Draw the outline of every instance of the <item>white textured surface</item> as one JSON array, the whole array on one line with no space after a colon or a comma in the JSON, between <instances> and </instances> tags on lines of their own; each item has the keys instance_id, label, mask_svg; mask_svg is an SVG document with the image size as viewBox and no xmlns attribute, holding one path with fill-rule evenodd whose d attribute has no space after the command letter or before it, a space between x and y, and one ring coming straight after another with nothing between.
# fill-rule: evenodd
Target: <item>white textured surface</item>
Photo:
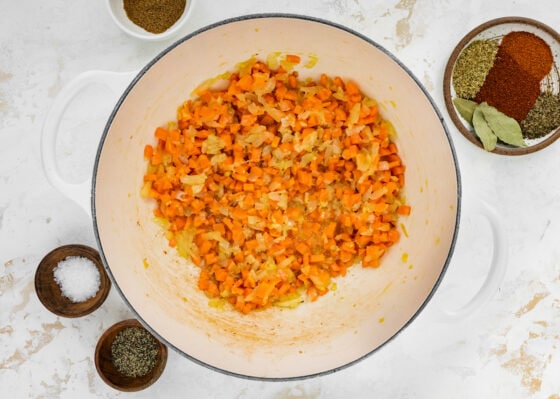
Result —
<instances>
[{"instance_id":1,"label":"white textured surface","mask_svg":"<svg viewBox=\"0 0 560 399\"><path fill-rule=\"evenodd\" d=\"M54 247L72 242L96 246L90 219L76 204L62 196L48 184L42 170L39 147L41 126L47 112L61 88L79 73L94 69L125 71L139 69L173 41L144 44L124 35L112 22L102 1L69 1L0 0L0 165L0 396L18 398L157 398L178 397L203 398L457 398L560 398L560 187L558 173L560 142L532 155L511 158L485 153L466 141L451 124L444 107L441 83L445 64L456 42L473 27L495 17L514 15L532 17L560 30L560 17L555 0L527 1L469 1L409 0L374 2L368 0L294 1L283 0L197 1L184 34L213 22L239 15L261 12L291 12L324 18L348 26L380 43L409 67L432 95L446 119L457 150L467 200L481 197L497 209L509 239L509 263L503 283L484 307L463 321L437 322L438 307L458 306L477 290L485 274L492 250L486 225L465 208L457 249L444 281L426 310L394 340L365 360L336 373L306 381L276 382L249 381L214 372L171 351L165 373L155 385L137 394L123 394L106 386L94 370L93 351L98 338L108 326L132 315L114 289L100 309L81 319L58 318L42 307L35 294L33 283L35 268L42 257ZM91 89L78 99L60 127L59 162L69 179L82 180L90 171L98 135L110 110L104 90Z\"/></svg>"}]
</instances>

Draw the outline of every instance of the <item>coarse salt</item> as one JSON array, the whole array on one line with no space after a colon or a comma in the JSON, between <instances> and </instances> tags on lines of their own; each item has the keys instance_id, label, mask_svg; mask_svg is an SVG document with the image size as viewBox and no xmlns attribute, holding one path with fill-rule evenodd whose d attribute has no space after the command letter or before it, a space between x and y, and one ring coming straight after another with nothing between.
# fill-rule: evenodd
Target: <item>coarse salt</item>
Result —
<instances>
[{"instance_id":1,"label":"coarse salt","mask_svg":"<svg viewBox=\"0 0 560 399\"><path fill-rule=\"evenodd\" d=\"M75 303L82 302L95 296L100 286L100 276L96 266L90 259L78 256L69 256L57 264L53 271L54 278L60 288L63 295Z\"/></svg>"}]
</instances>

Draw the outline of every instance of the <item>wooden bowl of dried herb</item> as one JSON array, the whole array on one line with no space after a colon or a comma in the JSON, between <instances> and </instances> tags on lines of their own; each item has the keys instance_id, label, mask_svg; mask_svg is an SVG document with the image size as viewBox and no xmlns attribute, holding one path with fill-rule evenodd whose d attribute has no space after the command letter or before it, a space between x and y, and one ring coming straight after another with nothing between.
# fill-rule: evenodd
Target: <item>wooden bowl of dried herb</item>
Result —
<instances>
[{"instance_id":1,"label":"wooden bowl of dried herb","mask_svg":"<svg viewBox=\"0 0 560 399\"><path fill-rule=\"evenodd\" d=\"M158 380L166 366L167 358L167 347L156 338L136 319L127 319L115 324L105 331L98 341L95 351L95 363L97 371L103 381L113 388L125 392L139 391L148 387Z\"/></svg>"},{"instance_id":2,"label":"wooden bowl of dried herb","mask_svg":"<svg viewBox=\"0 0 560 399\"><path fill-rule=\"evenodd\" d=\"M490 152L507 155L519 155L532 153L548 146L560 137L560 35L553 29L538 21L522 17L505 17L488 21L470 31L455 47L448 61L444 75L444 97L447 110L453 122L463 136L476 145Z\"/></svg>"}]
</instances>

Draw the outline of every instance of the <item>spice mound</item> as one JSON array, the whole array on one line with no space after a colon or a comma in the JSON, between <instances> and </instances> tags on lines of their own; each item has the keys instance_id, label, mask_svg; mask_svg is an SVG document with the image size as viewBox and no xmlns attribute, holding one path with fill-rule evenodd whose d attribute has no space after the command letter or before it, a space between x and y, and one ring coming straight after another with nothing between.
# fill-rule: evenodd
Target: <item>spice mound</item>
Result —
<instances>
[{"instance_id":1,"label":"spice mound","mask_svg":"<svg viewBox=\"0 0 560 399\"><path fill-rule=\"evenodd\" d=\"M111 353L112 361L119 372L128 377L143 377L153 370L156 364L158 353L158 344L155 338L149 332L142 328L136 327L127 327L118 333L111 345Z\"/></svg>"},{"instance_id":2,"label":"spice mound","mask_svg":"<svg viewBox=\"0 0 560 399\"><path fill-rule=\"evenodd\" d=\"M512 31L500 37L474 40L459 54L452 73L452 83L456 96L453 101L460 115L471 124L486 150L492 151L499 142L517 147L526 145L525 139L535 139L545 136L559 126L560 110L557 106L560 96L554 86L558 84L558 69L555 65L552 50L545 40L535 34L524 31ZM477 123L473 123L474 110L482 105L476 117ZM492 122L487 118L491 114ZM509 141L502 138L509 137Z\"/></svg>"},{"instance_id":3,"label":"spice mound","mask_svg":"<svg viewBox=\"0 0 560 399\"><path fill-rule=\"evenodd\" d=\"M396 133L390 122L382 118L376 101L362 93L357 83L323 74L316 80L299 78L295 66L301 61L298 55L286 55L279 66L254 59L242 63L218 85L222 89L211 89L211 79L196 90L197 97L184 102L177 110L177 121L155 129L156 145L146 144L144 155L148 162L141 195L156 201L155 215L165 229L170 245L201 269L197 285L217 307L229 305L241 313L276 306L294 308L305 300L314 301L335 287L333 278L345 275L349 267L359 263L364 267L378 267L386 251L399 240L398 218L411 212L401 195L405 180L405 168L394 140Z\"/></svg>"},{"instance_id":4,"label":"spice mound","mask_svg":"<svg viewBox=\"0 0 560 399\"><path fill-rule=\"evenodd\" d=\"M88 258L77 256L70 256L59 262L53 270L53 275L55 280L59 286L63 295L75 303L82 302L94 297L98 291L100 286L100 277L99 272L95 264Z\"/></svg>"},{"instance_id":5,"label":"spice mound","mask_svg":"<svg viewBox=\"0 0 560 399\"><path fill-rule=\"evenodd\" d=\"M180 18L184 11L186 4L186 0L124 0L123 5L127 16L133 23L149 32L157 34L165 32L168 29Z\"/></svg>"}]
</instances>

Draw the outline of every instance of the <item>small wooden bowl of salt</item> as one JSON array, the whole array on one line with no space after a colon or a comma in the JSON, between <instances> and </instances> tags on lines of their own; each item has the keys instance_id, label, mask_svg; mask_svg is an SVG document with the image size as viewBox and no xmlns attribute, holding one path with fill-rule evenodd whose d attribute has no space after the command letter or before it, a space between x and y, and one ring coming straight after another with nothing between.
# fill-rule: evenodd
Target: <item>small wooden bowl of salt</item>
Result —
<instances>
[{"instance_id":1,"label":"small wooden bowl of salt","mask_svg":"<svg viewBox=\"0 0 560 399\"><path fill-rule=\"evenodd\" d=\"M107 297L111 286L110 280L104 268L98 251L88 246L79 244L72 244L59 247L51 251L42 259L37 268L35 276L35 289L40 301L48 310L57 315L71 318L80 317L88 314L100 307Z\"/></svg>"}]
</instances>

